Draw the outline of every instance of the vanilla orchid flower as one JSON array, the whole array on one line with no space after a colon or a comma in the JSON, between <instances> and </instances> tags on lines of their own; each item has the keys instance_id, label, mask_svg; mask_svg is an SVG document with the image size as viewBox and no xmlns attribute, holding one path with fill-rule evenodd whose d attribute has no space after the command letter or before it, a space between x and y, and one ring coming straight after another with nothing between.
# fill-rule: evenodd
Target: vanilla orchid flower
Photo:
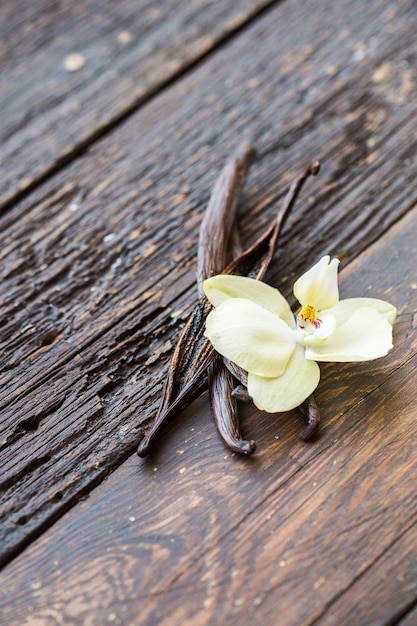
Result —
<instances>
[{"instance_id":1,"label":"vanilla orchid flower","mask_svg":"<svg viewBox=\"0 0 417 626\"><path fill-rule=\"evenodd\" d=\"M248 392L259 409L271 412L286 411L297 407L310 396L319 383L320 371L316 361L331 361L335 362L372 360L384 356L392 347L392 328L396 315L395 306L381 300L370 298L355 298L339 300L337 273L339 260L324 256L320 261L298 279L294 286L294 294L301 305L300 311L295 318L288 303L278 290L260 281L234 275L218 275L204 281L204 292L214 308L207 317L205 336L209 338L217 352L248 372Z\"/></svg>"}]
</instances>

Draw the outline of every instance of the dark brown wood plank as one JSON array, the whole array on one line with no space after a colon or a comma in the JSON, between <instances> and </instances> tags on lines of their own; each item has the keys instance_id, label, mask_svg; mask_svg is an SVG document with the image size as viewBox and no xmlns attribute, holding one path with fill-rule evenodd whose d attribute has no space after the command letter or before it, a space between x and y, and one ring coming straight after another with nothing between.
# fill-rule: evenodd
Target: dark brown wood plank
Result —
<instances>
[{"instance_id":1,"label":"dark brown wood plank","mask_svg":"<svg viewBox=\"0 0 417 626\"><path fill-rule=\"evenodd\" d=\"M152 456L141 462L134 456L0 574L3 597L0 608L5 623L86 624L90 618L103 623L152 625L179 624L271 624L277 621L284 626L347 623L378 625L393 623L392 618L404 614L417 598L415 571L415 528L417 516L415 493L415 460L417 441L415 380L417 337L415 319L417 289L415 281L417 211L413 211L372 247L341 272L341 290L343 297L363 292L390 298L399 308L394 351L385 359L371 363L324 365L317 398L323 409L324 421L321 439L310 445L296 438L302 422L296 413L281 416L261 415L250 408L245 414L245 432L259 441L259 453L252 459L225 451L211 424L206 395L185 412Z\"/></svg>"},{"instance_id":2,"label":"dark brown wood plank","mask_svg":"<svg viewBox=\"0 0 417 626\"><path fill-rule=\"evenodd\" d=\"M403 618L398 621L399 626L414 626L417 620L417 603L414 603L414 605L412 609L403 616Z\"/></svg>"},{"instance_id":3,"label":"dark brown wood plank","mask_svg":"<svg viewBox=\"0 0 417 626\"><path fill-rule=\"evenodd\" d=\"M10 202L104 131L201 58L271 3L264 0L236 0L232 3L224 2L165 0L156 4L147 0L98 1L90 0L77 3L42 0L35 2L16 1L0 5L1 72L0 109L2 114L0 163L2 172L0 184L0 206ZM71 55L78 55L79 59L71 62ZM76 72L66 68L78 68Z\"/></svg>"},{"instance_id":4,"label":"dark brown wood plank","mask_svg":"<svg viewBox=\"0 0 417 626\"><path fill-rule=\"evenodd\" d=\"M411 619L410 611L417 603L416 550L417 545L416 534L416 519L410 525L404 520L403 528L399 527L399 535L393 539L390 548L369 560L348 587L330 606L325 608L324 614L317 621L321 624L329 626L351 621L357 624L403 624L400 618L406 616ZM395 486L393 490L399 492L398 506L401 510L403 503L402 499L403 491ZM376 519L375 528L370 528L369 533L381 533L382 530Z\"/></svg>"},{"instance_id":5,"label":"dark brown wood plank","mask_svg":"<svg viewBox=\"0 0 417 626\"><path fill-rule=\"evenodd\" d=\"M132 453L141 427L154 416L171 347L192 304L196 301L195 260L198 229L211 186L224 161L245 134L256 136L260 155L250 179L246 211L242 220L246 241L269 220L295 172L314 157L323 160L323 174L314 183L290 221L270 279L288 294L294 277L327 251L350 261L411 208L417 199L414 121L417 107L414 82L410 88L405 60L415 54L416 7L412 2L346 3L285 2L156 99L0 218L3 237L0 293L3 323L0 329L2 487L1 560L6 562ZM364 374L364 389L371 382Z\"/></svg>"}]
</instances>

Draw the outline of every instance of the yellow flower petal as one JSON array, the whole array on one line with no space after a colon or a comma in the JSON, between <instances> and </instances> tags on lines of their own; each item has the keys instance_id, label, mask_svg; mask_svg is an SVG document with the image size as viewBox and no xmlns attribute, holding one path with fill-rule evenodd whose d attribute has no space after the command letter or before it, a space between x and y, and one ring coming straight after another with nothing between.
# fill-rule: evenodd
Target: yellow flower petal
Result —
<instances>
[{"instance_id":1,"label":"yellow flower petal","mask_svg":"<svg viewBox=\"0 0 417 626\"><path fill-rule=\"evenodd\" d=\"M243 298L252 301L267 310L284 320L291 328L295 328L295 323L294 316L287 301L278 290L260 281L241 276L227 275L218 275L204 281L204 291L209 301L216 307L226 300L232 298Z\"/></svg>"},{"instance_id":2,"label":"yellow flower petal","mask_svg":"<svg viewBox=\"0 0 417 626\"><path fill-rule=\"evenodd\" d=\"M251 373L248 374L248 393L253 399L254 403L259 409L272 413L290 410L297 407L306 399L311 395L318 385L320 377L320 370L318 365L313 361L306 360L304 354L304 349L298 344L291 358L283 375L276 378L268 378L255 375Z\"/></svg>"},{"instance_id":3,"label":"yellow flower petal","mask_svg":"<svg viewBox=\"0 0 417 626\"><path fill-rule=\"evenodd\" d=\"M362 307L354 312L348 320L335 330L333 334L320 345L307 347L306 352L306 358L318 361L349 362L372 360L386 355L392 347L392 327L388 320L374 308L368 307Z\"/></svg>"},{"instance_id":4,"label":"yellow flower petal","mask_svg":"<svg viewBox=\"0 0 417 626\"><path fill-rule=\"evenodd\" d=\"M331 262L329 256L324 256L320 261L298 279L294 285L294 295L303 307L309 305L317 310L327 309L333 307L337 304L339 298L337 274L339 260L334 258Z\"/></svg>"},{"instance_id":5,"label":"yellow flower petal","mask_svg":"<svg viewBox=\"0 0 417 626\"><path fill-rule=\"evenodd\" d=\"M218 352L244 369L262 376L276 377L283 373L295 348L296 342L295 334L283 320L260 306L246 299L232 298L227 300L211 311L207 317L205 334Z\"/></svg>"}]
</instances>

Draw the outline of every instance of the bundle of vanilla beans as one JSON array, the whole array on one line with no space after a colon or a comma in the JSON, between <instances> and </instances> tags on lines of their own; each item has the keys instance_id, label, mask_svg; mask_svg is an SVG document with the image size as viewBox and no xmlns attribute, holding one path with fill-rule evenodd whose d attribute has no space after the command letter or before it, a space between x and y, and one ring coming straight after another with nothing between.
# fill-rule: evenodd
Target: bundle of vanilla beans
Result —
<instances>
[{"instance_id":1,"label":"bundle of vanilla beans","mask_svg":"<svg viewBox=\"0 0 417 626\"><path fill-rule=\"evenodd\" d=\"M262 280L272 259L280 231L306 179L319 172L319 162L313 163L293 182L282 204L269 228L248 250L242 251L236 220L236 211L247 177L250 166L256 157L256 151L250 144L244 143L226 164L215 185L201 225L198 250L197 284L200 298L183 330L172 357L159 409L155 421L138 446L138 455L142 457L148 453L149 448L161 426L177 409L190 403L208 386L211 405L217 428L225 444L234 451L246 454L252 454L256 448L255 442L244 440L241 436L238 417L237 400L250 400L245 388L246 373L242 370L216 353L210 342L204 335L206 317L212 307L204 295L202 286L205 279L218 274L235 274ZM319 415L315 401L311 395L299 408L307 416L308 425L299 435L306 440L311 438L318 429Z\"/></svg>"}]
</instances>

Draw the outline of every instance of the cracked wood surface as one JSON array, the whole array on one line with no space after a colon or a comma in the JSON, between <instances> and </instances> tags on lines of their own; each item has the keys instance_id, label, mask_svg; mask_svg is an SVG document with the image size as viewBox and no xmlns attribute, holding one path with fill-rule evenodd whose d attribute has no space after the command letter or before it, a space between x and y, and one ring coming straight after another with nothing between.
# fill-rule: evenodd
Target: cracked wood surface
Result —
<instances>
[{"instance_id":1,"label":"cracked wood surface","mask_svg":"<svg viewBox=\"0 0 417 626\"><path fill-rule=\"evenodd\" d=\"M383 624L417 601L415 472L416 432L415 413L416 325L409 320L416 310L415 272L417 214L415 210L341 273L341 291L347 296L363 293L387 297L400 306L395 333L396 348L386 359L369 364L326 364L316 398L323 409L324 423L319 441L308 445L297 438L301 420L297 413L273 417L259 414L252 408L244 412L244 433L258 440L258 451L253 459L226 452L211 423L207 394L181 415L144 463L132 456L88 497L3 570L0 580L5 600L0 607L7 624L36 623L104 623L110 614L115 624L275 624L278 611L282 624Z\"/></svg>"},{"instance_id":2,"label":"cracked wood surface","mask_svg":"<svg viewBox=\"0 0 417 626\"><path fill-rule=\"evenodd\" d=\"M2 84L0 88L0 105L2 113L0 201L10 203L24 191L33 187L39 177L43 177L79 152L110 127L198 61L271 3L264 0L235 0L231 3L196 0L185 2L178 0L165 0L156 4L147 0L121 0L117 2L90 0L77 3L40 0L33 4L18 0L12 4L2 3L0 14ZM67 70L67 57L79 55L78 71Z\"/></svg>"},{"instance_id":3,"label":"cracked wood surface","mask_svg":"<svg viewBox=\"0 0 417 626\"><path fill-rule=\"evenodd\" d=\"M415 582L415 509L411 498L415 353L415 273L416 133L415 36L417 9L412 1L316 3L287 0L261 12L268 3L242 3L240 18L217 2L184 8L169 29L163 14L151 30L139 7L124 1L113 23L104 12L97 15L97 38L86 61L93 78L79 73L75 89L62 93L58 106L40 95L34 73L32 91L6 111L4 127L12 143L27 142L8 162L12 196L3 195L0 301L2 314L0 333L1 564L15 560L3 570L2 588L8 589L0 615L21 624L32 612L42 624L95 622L96 617L82 610L84 599L104 622L108 611L120 623L160 624L173 612L181 623L217 623L226 614L232 624L274 619L273 606L280 600L288 624L344 622L349 606L357 605L359 623L407 623L417 597ZM243 424L260 449L254 460L230 458L215 433L205 396L174 421L149 462L132 457L141 429L154 417L173 344L197 295L195 280L198 229L213 181L242 136L254 138L260 156L253 167L241 210L243 237L249 243L269 221L295 173L317 157L322 163L322 174L309 183L286 228L268 280L289 295L293 279L324 253L341 255L347 295L369 294L391 300L400 307L396 349L386 360L362 366L324 366L318 398L324 417L323 436L310 447L297 440L300 419L272 418L246 409ZM5 55L10 76L9 95L28 82L35 63L40 77L52 75L45 57L46 44L57 69L64 55L89 37L84 15L95 10L93 1L74 11L65 39L59 13L38 12L38 20L50 19L54 29L36 29L10 5L6 22L28 37ZM119 57L121 80L110 81L99 53L129 25L143 24L143 38ZM148 36L168 61L183 39L184 64L169 73L151 71L157 54L141 65ZM208 56L195 21L208 19L212 27L212 46L247 20L246 27ZM73 97L85 102L85 114L63 126L59 107L69 111ZM125 81L139 80L131 68L148 74L146 97L138 91L127 98ZM19 194L24 170L34 178L19 201L9 202ZM108 551L112 576L97 579L101 562L105 564ZM204 60L185 75L180 73L203 54ZM57 550L65 535L72 554ZM71 573L75 582L63 593L63 580ZM58 551L55 569L47 571L53 550ZM36 135L47 118L49 131L40 138ZM99 88L101 78L109 81L105 96ZM322 541L321 524L329 531L329 542ZM394 563L399 575L389 580L389 569ZM79 19L85 29L73 39ZM282 541L294 558L283 557ZM32 92L31 115L24 113ZM355 510L356 489L360 494L360 508ZM91 503L78 503L92 491ZM313 565L313 547L321 566ZM62 162L68 141L73 146ZM388 492L386 510L381 492Z\"/></svg>"}]
</instances>

